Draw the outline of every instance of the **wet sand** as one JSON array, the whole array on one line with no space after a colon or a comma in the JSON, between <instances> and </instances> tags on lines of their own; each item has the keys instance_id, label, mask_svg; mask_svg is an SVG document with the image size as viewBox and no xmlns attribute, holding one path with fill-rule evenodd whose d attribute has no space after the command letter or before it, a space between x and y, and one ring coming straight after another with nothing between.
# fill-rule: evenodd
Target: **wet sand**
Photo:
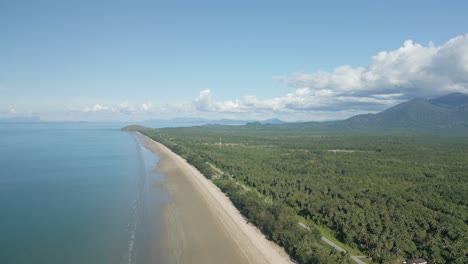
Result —
<instances>
[{"instance_id":1,"label":"wet sand","mask_svg":"<svg viewBox=\"0 0 468 264\"><path fill-rule=\"evenodd\" d=\"M169 258L169 263L264 263L292 263L283 249L265 238L257 228L247 222L224 194L210 181L183 159L164 146L136 132L141 141L147 148L160 157L157 172L163 175L165 179L163 187L171 197L171 202L164 206L163 211L165 234L165 240L167 244L167 254Z\"/></svg>"}]
</instances>

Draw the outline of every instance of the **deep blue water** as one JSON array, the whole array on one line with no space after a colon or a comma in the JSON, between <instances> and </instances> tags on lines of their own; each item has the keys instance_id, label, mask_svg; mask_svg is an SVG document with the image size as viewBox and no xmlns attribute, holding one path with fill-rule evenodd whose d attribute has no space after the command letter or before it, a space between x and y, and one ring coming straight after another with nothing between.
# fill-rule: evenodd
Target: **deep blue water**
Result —
<instances>
[{"instance_id":1,"label":"deep blue water","mask_svg":"<svg viewBox=\"0 0 468 264\"><path fill-rule=\"evenodd\" d=\"M126 263L148 263L154 261L163 262L159 207L168 199L162 191L154 186L163 179L154 172L157 157L140 145L135 137L119 130L120 124L74 123L32 123L28 124L0 123L0 263L72 263Z\"/></svg>"}]
</instances>

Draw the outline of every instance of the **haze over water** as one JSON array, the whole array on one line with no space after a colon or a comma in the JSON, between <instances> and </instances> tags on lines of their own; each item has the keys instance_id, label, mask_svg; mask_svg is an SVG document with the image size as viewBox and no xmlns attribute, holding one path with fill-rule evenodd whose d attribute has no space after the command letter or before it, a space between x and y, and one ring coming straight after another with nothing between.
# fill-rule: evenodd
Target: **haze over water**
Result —
<instances>
[{"instance_id":1,"label":"haze over water","mask_svg":"<svg viewBox=\"0 0 468 264\"><path fill-rule=\"evenodd\" d=\"M160 206L168 199L162 191L153 186L163 179L154 172L157 157L141 146L132 135L119 130L120 126L115 124L77 123L33 123L29 124L0 124L0 235L0 263L146 263L152 260L164 260L161 251L162 246L159 213Z\"/></svg>"}]
</instances>

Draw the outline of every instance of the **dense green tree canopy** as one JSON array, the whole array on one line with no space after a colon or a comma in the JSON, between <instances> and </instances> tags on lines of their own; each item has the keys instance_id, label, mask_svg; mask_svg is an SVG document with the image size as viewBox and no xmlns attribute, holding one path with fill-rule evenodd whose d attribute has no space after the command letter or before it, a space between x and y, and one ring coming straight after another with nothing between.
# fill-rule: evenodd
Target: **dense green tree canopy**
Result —
<instances>
[{"instance_id":1,"label":"dense green tree canopy","mask_svg":"<svg viewBox=\"0 0 468 264\"><path fill-rule=\"evenodd\" d=\"M295 130L277 130L273 128L253 126L235 127L203 127L144 130L146 134L183 156L208 177L219 176L214 182L225 192L244 215L264 232L266 236L283 246L294 258L304 263L346 262L348 258L332 253L319 243L319 231L306 232L297 225L297 214L315 224L329 229L337 239L371 256L378 262L386 263L414 257L424 257L435 263L467 263L468 243L468 137L463 135L442 135L397 133L367 133L315 132Z\"/></svg>"}]
</instances>

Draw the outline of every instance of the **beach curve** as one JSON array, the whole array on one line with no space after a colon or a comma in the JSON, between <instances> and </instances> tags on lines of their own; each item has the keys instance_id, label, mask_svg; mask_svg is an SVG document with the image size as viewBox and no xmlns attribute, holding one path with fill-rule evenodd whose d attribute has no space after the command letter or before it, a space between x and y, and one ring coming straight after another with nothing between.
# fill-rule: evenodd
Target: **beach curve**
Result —
<instances>
[{"instance_id":1,"label":"beach curve","mask_svg":"<svg viewBox=\"0 0 468 264\"><path fill-rule=\"evenodd\" d=\"M284 250L273 242L266 239L264 235L254 226L247 222L225 194L184 159L173 152L163 145L139 133L135 132L141 143L160 158L158 164L157 172L163 175L165 179L163 186L170 196L172 201L163 207L163 212L167 253L170 263L272 263L276 264L292 262Z\"/></svg>"}]
</instances>

